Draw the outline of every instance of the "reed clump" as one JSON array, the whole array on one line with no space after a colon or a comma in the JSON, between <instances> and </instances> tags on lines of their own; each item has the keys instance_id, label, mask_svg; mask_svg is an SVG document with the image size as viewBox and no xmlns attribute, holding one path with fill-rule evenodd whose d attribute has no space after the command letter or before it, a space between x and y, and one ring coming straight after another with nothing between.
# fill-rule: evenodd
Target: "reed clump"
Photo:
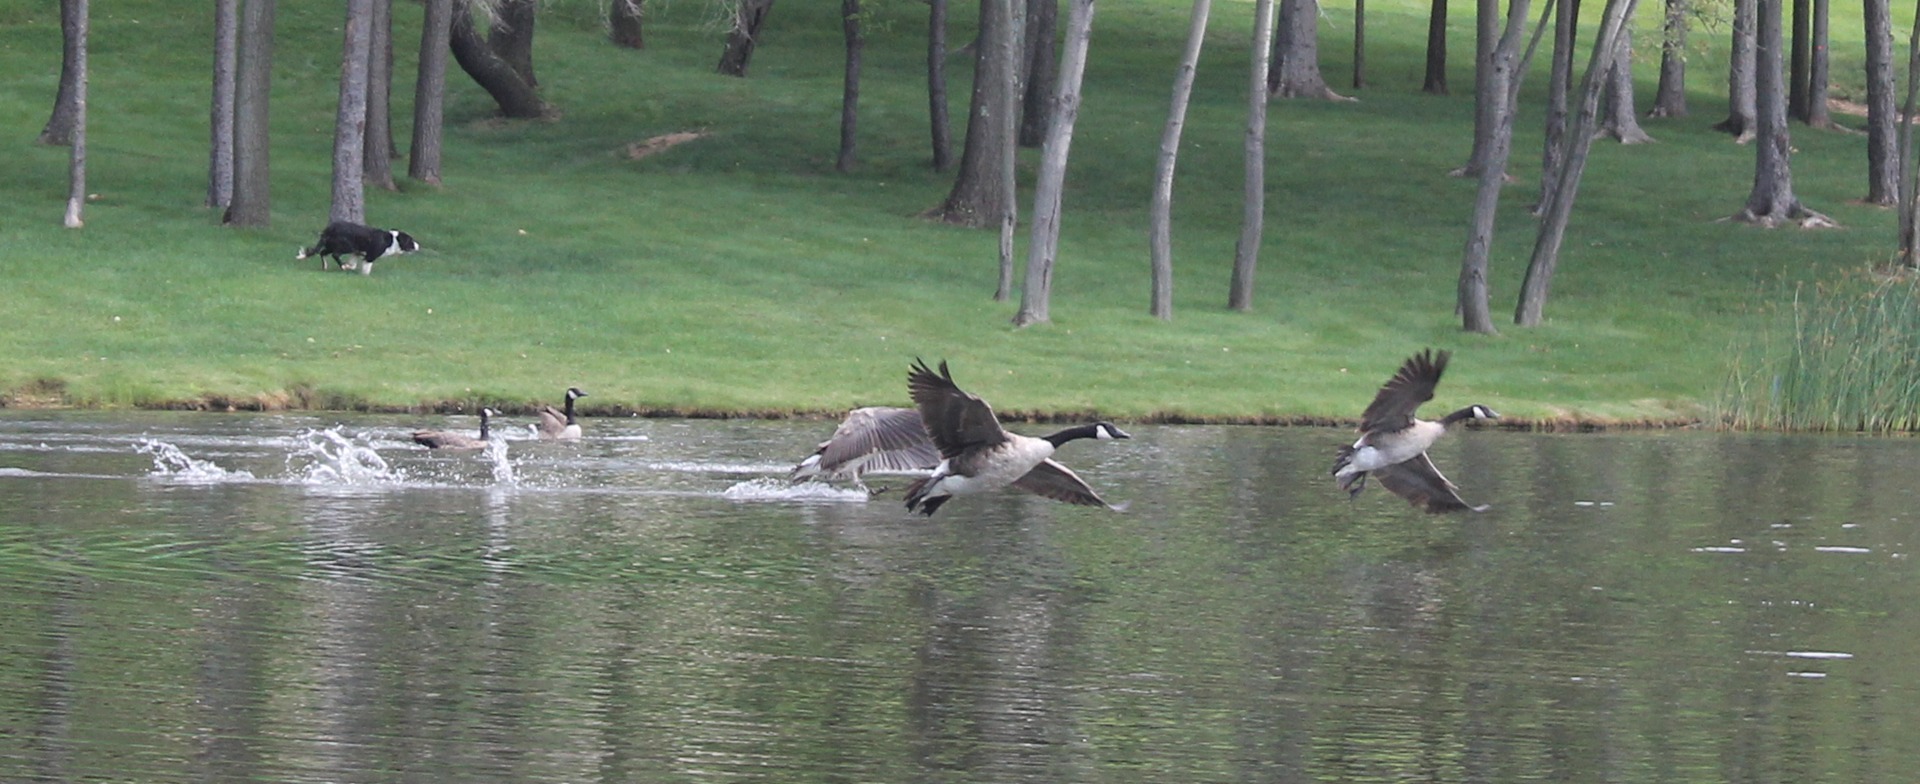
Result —
<instances>
[{"instance_id":1,"label":"reed clump","mask_svg":"<svg viewBox=\"0 0 1920 784\"><path fill-rule=\"evenodd\" d=\"M1720 401L1721 421L1732 427L1746 429L1766 428L1807 431L1902 432L1920 430L1920 277L1912 271L1858 270L1827 280L1783 285L1756 333L1735 341L1727 384Z\"/></svg>"}]
</instances>

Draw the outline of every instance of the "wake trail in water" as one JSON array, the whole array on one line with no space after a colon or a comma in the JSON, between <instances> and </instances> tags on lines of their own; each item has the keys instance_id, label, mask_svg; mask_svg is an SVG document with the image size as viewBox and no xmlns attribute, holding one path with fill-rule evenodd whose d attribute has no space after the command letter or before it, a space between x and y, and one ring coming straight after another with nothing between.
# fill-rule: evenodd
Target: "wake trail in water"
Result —
<instances>
[{"instance_id":1,"label":"wake trail in water","mask_svg":"<svg viewBox=\"0 0 1920 784\"><path fill-rule=\"evenodd\" d=\"M147 476L168 481L197 484L210 484L239 481L252 481L256 478L248 471L229 471L210 461L196 459L187 455L175 445L154 439L144 439L135 445L136 452L150 456L154 466Z\"/></svg>"}]
</instances>

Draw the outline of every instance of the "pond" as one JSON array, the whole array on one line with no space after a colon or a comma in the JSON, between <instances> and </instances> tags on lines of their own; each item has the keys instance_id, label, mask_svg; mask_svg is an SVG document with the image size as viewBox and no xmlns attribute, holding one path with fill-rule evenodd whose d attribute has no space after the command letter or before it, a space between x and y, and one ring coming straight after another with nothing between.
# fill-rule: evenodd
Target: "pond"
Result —
<instances>
[{"instance_id":1,"label":"pond","mask_svg":"<svg viewBox=\"0 0 1920 784\"><path fill-rule=\"evenodd\" d=\"M784 473L833 423L593 419L579 444L538 443L511 417L501 447L484 454L432 454L407 442L415 426L474 428L469 417L9 412L0 416L0 781L625 782L703 779L795 782L1906 781L1920 748L1920 590L1910 555L1920 509L1920 445L1915 440L1678 432L1563 435L1481 431L1451 435L1433 453L1483 515L1427 516L1374 487L1350 503L1325 475L1343 430L1132 426L1133 441L1071 443L1059 457L1125 511L1075 508L1016 493L956 499L929 520L902 510L898 476L870 479L883 492L785 483Z\"/></svg>"}]
</instances>

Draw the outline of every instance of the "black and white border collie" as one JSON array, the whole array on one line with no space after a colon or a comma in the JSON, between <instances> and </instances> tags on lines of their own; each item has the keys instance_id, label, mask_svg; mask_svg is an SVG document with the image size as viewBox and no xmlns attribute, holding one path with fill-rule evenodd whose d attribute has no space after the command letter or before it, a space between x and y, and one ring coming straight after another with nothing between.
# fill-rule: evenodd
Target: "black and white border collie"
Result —
<instances>
[{"instance_id":1,"label":"black and white border collie","mask_svg":"<svg viewBox=\"0 0 1920 784\"><path fill-rule=\"evenodd\" d=\"M326 270L328 257L342 270L359 268L362 274L370 275L375 261L383 257L414 252L420 249L420 245L407 233L396 230L389 230L343 221L333 221L323 229L315 246L301 249L295 259L303 259L321 255L321 269ZM365 262L342 261L341 256L361 255Z\"/></svg>"}]
</instances>

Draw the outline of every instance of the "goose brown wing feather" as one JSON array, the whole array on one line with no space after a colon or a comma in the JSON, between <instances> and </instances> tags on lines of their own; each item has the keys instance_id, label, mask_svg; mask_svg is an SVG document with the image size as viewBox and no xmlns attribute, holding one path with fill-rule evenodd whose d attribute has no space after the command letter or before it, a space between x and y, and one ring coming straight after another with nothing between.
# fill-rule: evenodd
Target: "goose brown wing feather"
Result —
<instances>
[{"instance_id":1,"label":"goose brown wing feather","mask_svg":"<svg viewBox=\"0 0 1920 784\"><path fill-rule=\"evenodd\" d=\"M1428 456L1423 453L1409 460L1374 470L1371 474L1383 487L1430 513L1461 511L1484 511L1488 506L1471 506L1460 498L1457 487L1441 474Z\"/></svg>"},{"instance_id":2,"label":"goose brown wing feather","mask_svg":"<svg viewBox=\"0 0 1920 784\"><path fill-rule=\"evenodd\" d=\"M886 407L868 407L853 410L820 449L820 469L831 472L862 456L869 456L862 471L901 471L930 468L940 461L940 452L928 434L918 409Z\"/></svg>"},{"instance_id":3,"label":"goose brown wing feather","mask_svg":"<svg viewBox=\"0 0 1920 784\"><path fill-rule=\"evenodd\" d=\"M538 429L542 432L553 434L558 434L566 428L566 418L563 412L547 404L537 411L539 420Z\"/></svg>"},{"instance_id":4,"label":"goose brown wing feather","mask_svg":"<svg viewBox=\"0 0 1920 784\"><path fill-rule=\"evenodd\" d=\"M1362 415L1361 432L1396 432L1409 426L1419 406L1434 397L1434 391L1450 357L1450 352L1427 349L1409 358L1390 380L1383 385Z\"/></svg>"},{"instance_id":5,"label":"goose brown wing feather","mask_svg":"<svg viewBox=\"0 0 1920 784\"><path fill-rule=\"evenodd\" d=\"M1083 480L1071 470L1053 460L1048 459L1037 465L1026 474L1013 482L1014 487L1054 500L1076 505L1107 507L1107 503Z\"/></svg>"},{"instance_id":6,"label":"goose brown wing feather","mask_svg":"<svg viewBox=\"0 0 1920 784\"><path fill-rule=\"evenodd\" d=\"M909 374L909 390L926 430L943 457L950 459L972 450L994 446L1007 441L1008 437L989 404L979 397L962 390L953 382L946 361L941 361L938 374L917 358Z\"/></svg>"}]
</instances>

